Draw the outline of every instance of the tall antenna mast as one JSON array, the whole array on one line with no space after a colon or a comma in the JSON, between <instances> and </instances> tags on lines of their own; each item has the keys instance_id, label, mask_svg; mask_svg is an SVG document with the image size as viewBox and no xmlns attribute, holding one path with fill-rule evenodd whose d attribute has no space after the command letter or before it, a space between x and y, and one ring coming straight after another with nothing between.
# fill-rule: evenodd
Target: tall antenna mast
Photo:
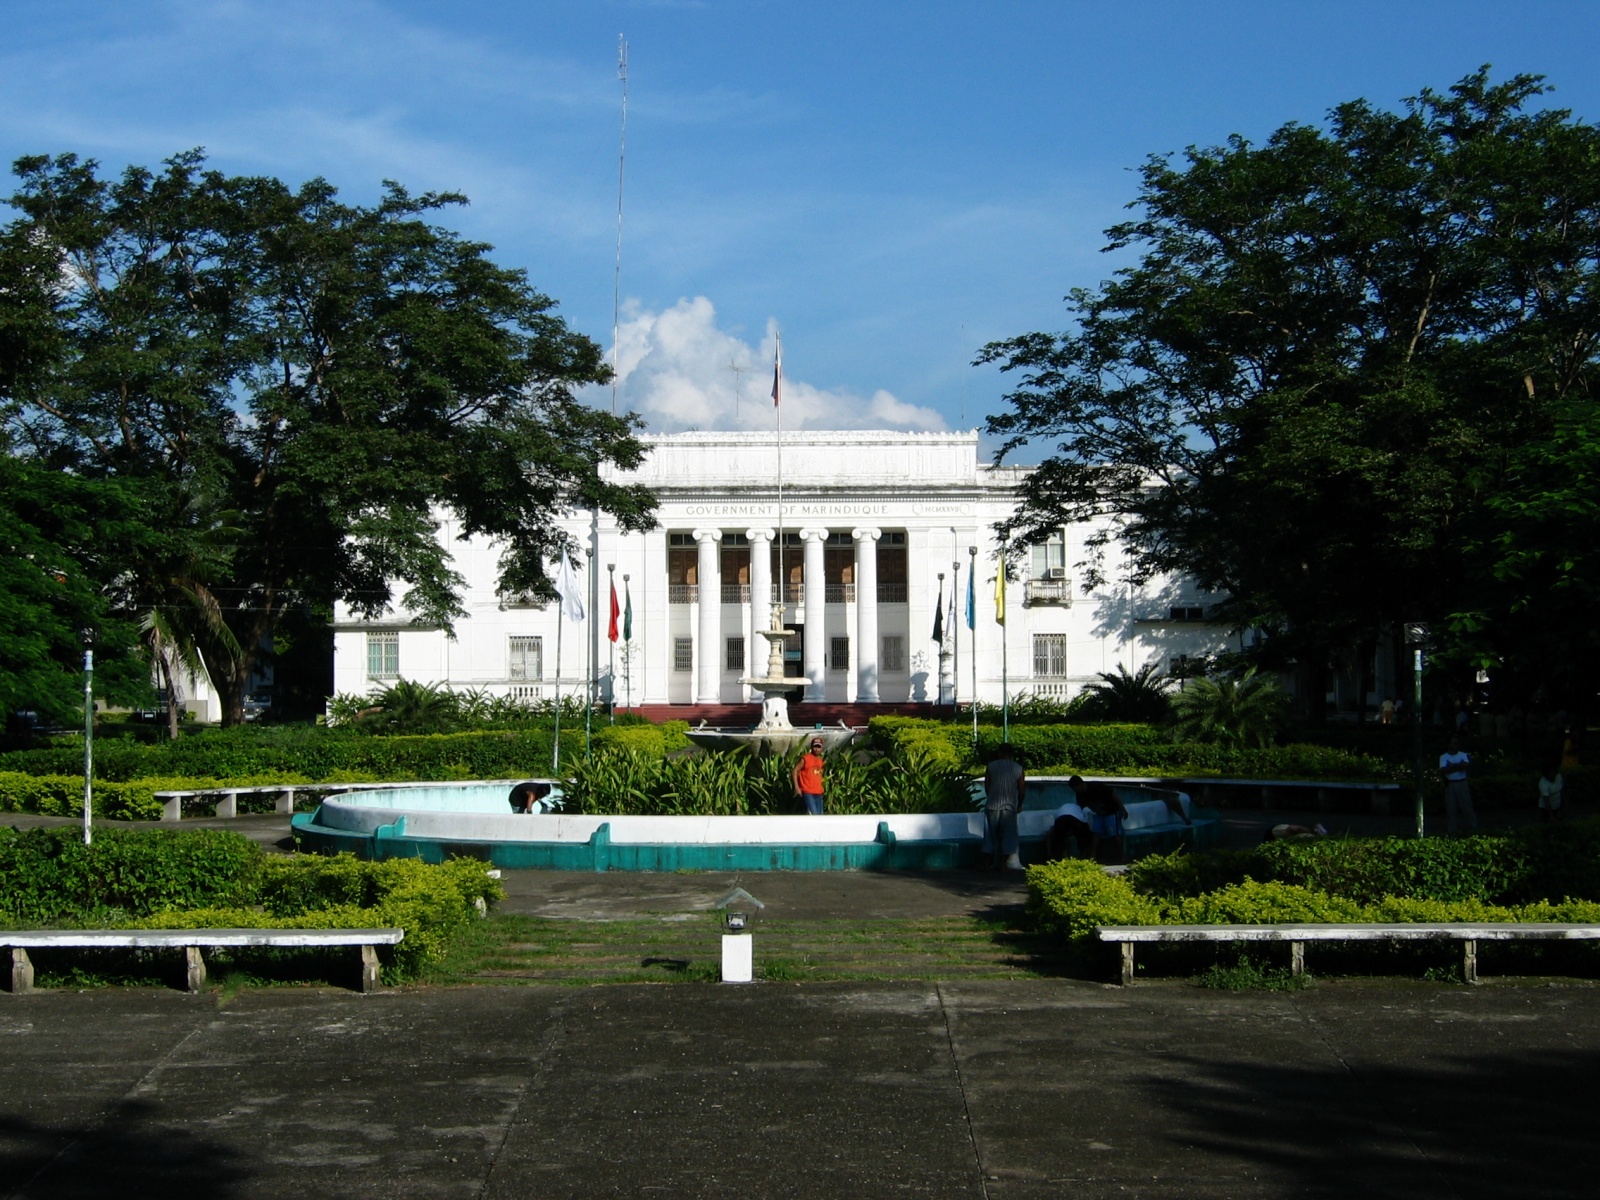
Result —
<instances>
[{"instance_id":1,"label":"tall antenna mast","mask_svg":"<svg viewBox=\"0 0 1600 1200\"><path fill-rule=\"evenodd\" d=\"M618 76L621 82L621 133L619 149L617 224L614 278L613 359L613 377L611 383L611 412L614 417L617 411L618 370L618 346L620 327L620 268L622 245L623 215L623 190L625 163L627 96L627 46L624 36L619 33L618 46Z\"/></svg>"},{"instance_id":2,"label":"tall antenna mast","mask_svg":"<svg viewBox=\"0 0 1600 1200\"><path fill-rule=\"evenodd\" d=\"M739 418L741 391L741 378L746 369L742 367L736 356L730 359L728 369L734 374L735 384L735 409L734 418L736 429L739 424Z\"/></svg>"}]
</instances>

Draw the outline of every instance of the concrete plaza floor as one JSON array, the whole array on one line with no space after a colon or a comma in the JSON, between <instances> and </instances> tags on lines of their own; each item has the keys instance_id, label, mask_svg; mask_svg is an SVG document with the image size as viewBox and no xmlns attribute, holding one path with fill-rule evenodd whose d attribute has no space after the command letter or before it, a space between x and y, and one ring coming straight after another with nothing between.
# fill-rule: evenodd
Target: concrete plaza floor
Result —
<instances>
[{"instance_id":1,"label":"concrete plaza floor","mask_svg":"<svg viewBox=\"0 0 1600 1200\"><path fill-rule=\"evenodd\" d=\"M276 987L199 994L132 987L0 996L0 1197L594 1197L1279 1197L1284 1196L1593 1197L1591 1151L1600 1121L1600 986L1578 980L1492 980L1478 987L1393 980L1332 980L1295 993L1224 993L1169 979L1122 988L1094 981L1040 978L892 983L410 987L365 996L328 988ZM703 911L735 883L785 921L1002 914L1023 901L1018 876L975 872L644 875L508 872L506 912L589 923ZM282 823L251 818L223 824L277 847ZM1251 828L1279 814L1248 814Z\"/></svg>"},{"instance_id":2,"label":"concrete plaza floor","mask_svg":"<svg viewBox=\"0 0 1600 1200\"><path fill-rule=\"evenodd\" d=\"M1018 983L415 988L365 996L326 989L259 989L230 997L138 989L0 996L0 1195L11 1197L297 1197L888 1196L967 1197L1592 1196L1600 1037L1600 988L1584 985L1324 984L1300 993L1217 993L1177 982L1129 988L1059 980Z\"/></svg>"}]
</instances>

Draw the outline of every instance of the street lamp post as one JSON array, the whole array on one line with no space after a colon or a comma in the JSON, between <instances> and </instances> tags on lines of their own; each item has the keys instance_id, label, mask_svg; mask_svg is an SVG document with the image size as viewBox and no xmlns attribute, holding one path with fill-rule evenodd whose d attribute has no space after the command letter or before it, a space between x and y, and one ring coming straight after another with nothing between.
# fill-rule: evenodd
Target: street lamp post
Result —
<instances>
[{"instance_id":1,"label":"street lamp post","mask_svg":"<svg viewBox=\"0 0 1600 1200\"><path fill-rule=\"evenodd\" d=\"M82 811L83 839L86 846L92 845L92 785L94 717L93 682L93 631L86 628L81 632L84 648L84 700L85 716L84 787Z\"/></svg>"},{"instance_id":2,"label":"street lamp post","mask_svg":"<svg viewBox=\"0 0 1600 1200\"><path fill-rule=\"evenodd\" d=\"M1427 626L1420 623L1412 623L1405 626L1405 641L1412 647L1414 677L1413 700L1415 811L1415 824L1416 836L1420 839L1425 836L1424 798L1424 763L1422 745L1422 721L1424 646L1428 636Z\"/></svg>"}]
</instances>

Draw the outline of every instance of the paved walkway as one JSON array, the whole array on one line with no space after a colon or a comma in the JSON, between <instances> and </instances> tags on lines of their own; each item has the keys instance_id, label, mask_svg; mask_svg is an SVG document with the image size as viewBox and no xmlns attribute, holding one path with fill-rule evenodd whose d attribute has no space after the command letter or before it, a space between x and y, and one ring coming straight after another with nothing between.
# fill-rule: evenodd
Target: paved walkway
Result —
<instances>
[{"instance_id":1,"label":"paved walkway","mask_svg":"<svg viewBox=\"0 0 1600 1200\"><path fill-rule=\"evenodd\" d=\"M1212 993L1177 983L1130 988L1043 980L1025 983L416 989L367 996L320 989L270 989L224 998L145 989L0 996L0 1197L419 1197L1018 1197L1590 1197L1600 1058L1600 987L1325 985L1293 995Z\"/></svg>"}]
</instances>

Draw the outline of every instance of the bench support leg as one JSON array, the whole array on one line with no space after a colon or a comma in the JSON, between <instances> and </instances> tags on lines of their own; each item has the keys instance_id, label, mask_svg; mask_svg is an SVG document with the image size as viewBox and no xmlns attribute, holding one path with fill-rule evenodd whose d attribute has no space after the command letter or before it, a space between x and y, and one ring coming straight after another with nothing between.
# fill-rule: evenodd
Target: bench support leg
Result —
<instances>
[{"instance_id":1,"label":"bench support leg","mask_svg":"<svg viewBox=\"0 0 1600 1200\"><path fill-rule=\"evenodd\" d=\"M29 994L33 989L34 969L25 949L21 947L11 947L11 963L10 992L15 995Z\"/></svg>"},{"instance_id":2,"label":"bench support leg","mask_svg":"<svg viewBox=\"0 0 1600 1200\"><path fill-rule=\"evenodd\" d=\"M360 965L359 990L364 993L376 991L380 985L380 966L375 947L369 944L360 946Z\"/></svg>"},{"instance_id":3,"label":"bench support leg","mask_svg":"<svg viewBox=\"0 0 1600 1200\"><path fill-rule=\"evenodd\" d=\"M184 948L185 953L186 979L187 989L191 992L198 992L204 987L206 980L206 968L200 948L196 946L189 946Z\"/></svg>"},{"instance_id":4,"label":"bench support leg","mask_svg":"<svg viewBox=\"0 0 1600 1200\"><path fill-rule=\"evenodd\" d=\"M1477 944L1475 939L1463 939L1462 944L1463 953L1462 972L1464 982L1471 984L1479 982L1477 970Z\"/></svg>"},{"instance_id":5,"label":"bench support leg","mask_svg":"<svg viewBox=\"0 0 1600 1200\"><path fill-rule=\"evenodd\" d=\"M1304 959L1305 943L1300 941L1290 941L1290 967L1292 976L1302 976L1305 972L1305 964Z\"/></svg>"},{"instance_id":6,"label":"bench support leg","mask_svg":"<svg viewBox=\"0 0 1600 1200\"><path fill-rule=\"evenodd\" d=\"M1133 982L1134 970L1134 943L1130 941L1120 942L1121 960L1121 974L1120 981L1123 986L1129 985Z\"/></svg>"}]
</instances>

